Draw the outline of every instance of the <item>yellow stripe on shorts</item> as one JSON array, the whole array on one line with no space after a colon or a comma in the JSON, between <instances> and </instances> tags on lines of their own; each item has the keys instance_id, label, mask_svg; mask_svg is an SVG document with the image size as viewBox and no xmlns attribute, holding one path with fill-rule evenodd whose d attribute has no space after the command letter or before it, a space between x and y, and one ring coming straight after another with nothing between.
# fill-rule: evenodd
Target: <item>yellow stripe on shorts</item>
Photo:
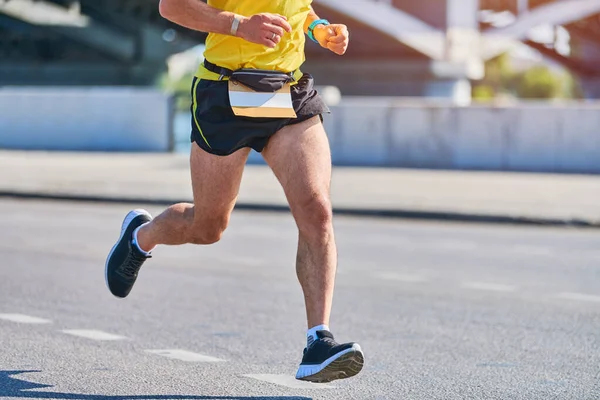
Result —
<instances>
[{"instance_id":1,"label":"yellow stripe on shorts","mask_svg":"<svg viewBox=\"0 0 600 400\"><path fill-rule=\"evenodd\" d=\"M208 142L201 129L198 121L196 117L197 105L197 100L196 95L197 87L200 82L200 78L199 80L198 78L193 88L193 118L196 126L200 134L208 147L212 149L212 148Z\"/></svg>"}]
</instances>

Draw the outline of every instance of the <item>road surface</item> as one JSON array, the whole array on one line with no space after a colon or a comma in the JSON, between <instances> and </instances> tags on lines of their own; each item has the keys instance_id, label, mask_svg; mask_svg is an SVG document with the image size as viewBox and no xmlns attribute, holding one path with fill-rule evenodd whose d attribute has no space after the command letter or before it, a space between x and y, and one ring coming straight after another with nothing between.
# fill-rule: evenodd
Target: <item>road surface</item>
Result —
<instances>
[{"instance_id":1,"label":"road surface","mask_svg":"<svg viewBox=\"0 0 600 400\"><path fill-rule=\"evenodd\" d=\"M222 242L209 247L159 247L141 271L140 278L127 300L113 298L104 286L104 257L116 239L128 205L0 200L0 398L114 400L141 399L372 399L545 399L600 400L600 233L596 230L456 224L360 218L336 218L340 262L331 328L339 341L359 341L366 354L366 367L358 377L328 385L307 384L293 379L305 342L305 322L302 295L293 270L296 232L290 214L236 212Z\"/></svg>"}]
</instances>

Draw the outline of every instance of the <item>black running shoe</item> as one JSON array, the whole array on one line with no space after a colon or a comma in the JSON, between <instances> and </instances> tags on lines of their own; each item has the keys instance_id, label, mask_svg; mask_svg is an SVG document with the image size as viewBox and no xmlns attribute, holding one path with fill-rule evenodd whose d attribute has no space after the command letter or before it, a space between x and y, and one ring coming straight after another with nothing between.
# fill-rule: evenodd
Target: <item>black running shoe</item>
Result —
<instances>
[{"instance_id":1,"label":"black running shoe","mask_svg":"<svg viewBox=\"0 0 600 400\"><path fill-rule=\"evenodd\" d=\"M122 298L126 297L130 292L137 278L139 270L143 264L151 256L143 254L132 242L134 230L141 225L152 220L151 214L144 210L133 210L127 214L122 224L120 238L111 250L108 256L105 267L105 276L107 286L114 296Z\"/></svg>"},{"instance_id":2,"label":"black running shoe","mask_svg":"<svg viewBox=\"0 0 600 400\"><path fill-rule=\"evenodd\" d=\"M319 383L323 383L330 382L334 380L348 378L358 374L361 370L364 364L364 355L360 346L356 343L352 343L338 344L331 333L327 331L317 331L318 339L311 343L308 347L304 349L304 355L296 375L296 379Z\"/></svg>"}]
</instances>

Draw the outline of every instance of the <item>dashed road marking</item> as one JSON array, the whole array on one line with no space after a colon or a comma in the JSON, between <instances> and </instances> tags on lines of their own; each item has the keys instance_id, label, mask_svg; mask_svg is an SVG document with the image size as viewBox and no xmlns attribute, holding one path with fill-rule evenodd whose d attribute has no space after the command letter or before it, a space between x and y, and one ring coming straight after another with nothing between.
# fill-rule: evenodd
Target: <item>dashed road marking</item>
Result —
<instances>
[{"instance_id":1,"label":"dashed road marking","mask_svg":"<svg viewBox=\"0 0 600 400\"><path fill-rule=\"evenodd\" d=\"M33 324L48 324L52 322L46 319L30 316L22 314L0 314L0 319L18 323Z\"/></svg>"},{"instance_id":2,"label":"dashed road marking","mask_svg":"<svg viewBox=\"0 0 600 400\"><path fill-rule=\"evenodd\" d=\"M145 350L145 352L169 358L187 362L221 362L226 361L221 359L192 352L184 350L176 349L165 349L163 350Z\"/></svg>"},{"instance_id":3,"label":"dashed road marking","mask_svg":"<svg viewBox=\"0 0 600 400\"><path fill-rule=\"evenodd\" d=\"M579 301L596 302L600 302L600 296L586 294L569 292L564 292L559 294L556 296L562 299Z\"/></svg>"},{"instance_id":4,"label":"dashed road marking","mask_svg":"<svg viewBox=\"0 0 600 400\"><path fill-rule=\"evenodd\" d=\"M404 282L409 283L418 283L427 281L427 278L421 275L413 274L403 274L391 272L384 272L380 273L377 273L376 276L381 279L388 280Z\"/></svg>"},{"instance_id":5,"label":"dashed road marking","mask_svg":"<svg viewBox=\"0 0 600 400\"><path fill-rule=\"evenodd\" d=\"M485 282L463 282L462 287L469 289L489 291L506 292L516 291L516 286L495 283Z\"/></svg>"},{"instance_id":6,"label":"dashed road marking","mask_svg":"<svg viewBox=\"0 0 600 400\"><path fill-rule=\"evenodd\" d=\"M126 337L105 332L97 330L64 330L61 332L68 334L85 338L93 340L104 341L110 341L123 340L127 339Z\"/></svg>"},{"instance_id":7,"label":"dashed road marking","mask_svg":"<svg viewBox=\"0 0 600 400\"><path fill-rule=\"evenodd\" d=\"M297 380L294 376L288 375L264 374L252 374L243 376L262 381L289 388L296 389L332 389L336 387L329 384L317 384L304 381Z\"/></svg>"}]
</instances>

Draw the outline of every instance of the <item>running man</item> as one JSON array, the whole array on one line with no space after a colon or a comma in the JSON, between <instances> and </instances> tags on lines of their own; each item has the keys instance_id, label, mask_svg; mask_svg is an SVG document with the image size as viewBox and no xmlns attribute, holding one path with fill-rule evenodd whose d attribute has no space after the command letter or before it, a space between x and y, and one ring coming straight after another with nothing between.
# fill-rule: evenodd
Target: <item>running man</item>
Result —
<instances>
[{"instance_id":1,"label":"running man","mask_svg":"<svg viewBox=\"0 0 600 400\"><path fill-rule=\"evenodd\" d=\"M328 382L357 375L363 367L364 356L358 343L337 344L328 327L333 296L337 262L330 197L331 158L328 140L320 116L329 110L315 90L312 76L299 70L305 59L305 35L337 55L345 54L349 40L347 27L320 19L311 7L312 0L208 0L208 4L198 0L160 0L160 12L163 17L186 28L209 33L206 43L205 58L192 83L192 126L190 163L194 203L175 204L153 219L146 210L134 210L128 213L122 224L120 237L108 255L105 270L107 286L114 296L124 298L130 293L142 266L157 245L212 244L218 241L226 228L236 201L244 167L251 148L261 153L283 188L299 232L296 272L304 294L308 324L307 344L295 378L315 382ZM251 107L252 96L262 96L261 92L276 93L279 108Z\"/></svg>"}]
</instances>

